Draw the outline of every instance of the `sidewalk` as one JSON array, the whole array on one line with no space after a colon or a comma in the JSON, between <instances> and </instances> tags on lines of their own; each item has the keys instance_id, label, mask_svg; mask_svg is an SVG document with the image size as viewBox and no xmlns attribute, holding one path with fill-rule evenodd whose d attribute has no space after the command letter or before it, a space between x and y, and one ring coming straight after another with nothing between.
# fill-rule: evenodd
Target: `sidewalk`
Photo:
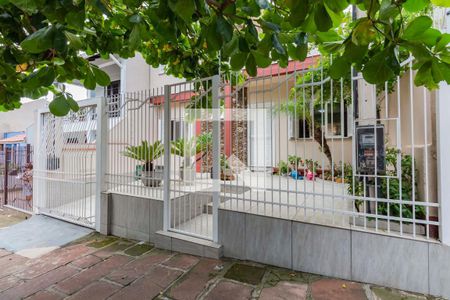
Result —
<instances>
[{"instance_id":1,"label":"sidewalk","mask_svg":"<svg viewBox=\"0 0 450 300\"><path fill-rule=\"evenodd\" d=\"M220 260L207 259L155 249L150 245L112 237L106 237L95 233L83 239L36 259L29 259L0 249L0 299L40 299L44 300L63 299L80 299L84 300L109 299L212 299L216 300L225 299L235 300L244 299L312 299L317 300L340 299L344 300L359 299L433 299L428 297L363 284L335 279L252 263L226 259Z\"/></svg>"}]
</instances>

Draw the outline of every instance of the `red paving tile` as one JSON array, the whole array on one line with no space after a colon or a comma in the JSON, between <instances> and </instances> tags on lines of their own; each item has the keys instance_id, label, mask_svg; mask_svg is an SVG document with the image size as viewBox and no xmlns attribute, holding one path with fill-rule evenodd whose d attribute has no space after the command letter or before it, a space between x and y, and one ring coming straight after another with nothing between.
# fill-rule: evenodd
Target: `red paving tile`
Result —
<instances>
[{"instance_id":1,"label":"red paving tile","mask_svg":"<svg viewBox=\"0 0 450 300\"><path fill-rule=\"evenodd\" d=\"M202 259L185 277L176 287L172 288L169 294L172 298L181 300L185 300L196 299L199 294L203 291L204 287L211 278L210 273L214 272L214 269L216 266L221 264L221 262L217 260L206 259Z\"/></svg>"},{"instance_id":2,"label":"red paving tile","mask_svg":"<svg viewBox=\"0 0 450 300\"><path fill-rule=\"evenodd\" d=\"M28 259L24 257L14 254L10 255L8 255L0 258L0 278L20 271L25 269L26 267L25 263L29 260Z\"/></svg>"},{"instance_id":3,"label":"red paving tile","mask_svg":"<svg viewBox=\"0 0 450 300\"><path fill-rule=\"evenodd\" d=\"M115 269L120 267L125 264L131 260L131 258L126 256L120 255L115 255L107 259L88 269L82 271L75 276L59 283L56 286L57 289L68 295L70 295L80 290L91 283L94 282L110 273Z\"/></svg>"},{"instance_id":4,"label":"red paving tile","mask_svg":"<svg viewBox=\"0 0 450 300\"><path fill-rule=\"evenodd\" d=\"M75 268L67 266L63 266L59 268L42 275L26 281L25 282L5 291L5 292L0 293L0 299L4 300L9 299L17 299L24 298L46 289L52 285L65 279L72 276L78 272Z\"/></svg>"},{"instance_id":5,"label":"red paving tile","mask_svg":"<svg viewBox=\"0 0 450 300\"><path fill-rule=\"evenodd\" d=\"M41 291L25 299L28 300L58 300L63 299L63 296L47 291Z\"/></svg>"},{"instance_id":6,"label":"red paving tile","mask_svg":"<svg viewBox=\"0 0 450 300\"><path fill-rule=\"evenodd\" d=\"M31 261L27 264L27 268L18 274L16 275L23 279L30 279L38 276L48 272L59 267L67 264L72 261L81 257L91 251L90 249L83 245L75 245L66 248L58 249L37 259Z\"/></svg>"},{"instance_id":7,"label":"red paving tile","mask_svg":"<svg viewBox=\"0 0 450 300\"><path fill-rule=\"evenodd\" d=\"M150 273L134 282L117 293L111 298L115 300L122 299L132 300L137 299L152 299L163 292L172 282L178 278L181 272L161 267L157 267L150 272Z\"/></svg>"},{"instance_id":8,"label":"red paving tile","mask_svg":"<svg viewBox=\"0 0 450 300\"><path fill-rule=\"evenodd\" d=\"M95 282L81 290L67 299L74 300L102 300L107 298L119 290L121 287L117 285L101 281L97 281L99 282Z\"/></svg>"},{"instance_id":9,"label":"red paving tile","mask_svg":"<svg viewBox=\"0 0 450 300\"><path fill-rule=\"evenodd\" d=\"M231 299L236 300L245 300L251 298L252 288L248 286L228 281L223 281L223 280L216 285L208 294L205 299L214 300L227 300Z\"/></svg>"},{"instance_id":10,"label":"red paving tile","mask_svg":"<svg viewBox=\"0 0 450 300\"><path fill-rule=\"evenodd\" d=\"M337 300L367 300L365 292L361 284L342 280L334 279L324 279L313 282L311 286L311 293L314 300L326 300L330 299Z\"/></svg>"},{"instance_id":11,"label":"red paving tile","mask_svg":"<svg viewBox=\"0 0 450 300\"><path fill-rule=\"evenodd\" d=\"M0 292L4 291L22 282L23 281L19 278L15 276L11 275L12 276L7 276L0 279Z\"/></svg>"},{"instance_id":12,"label":"red paving tile","mask_svg":"<svg viewBox=\"0 0 450 300\"><path fill-rule=\"evenodd\" d=\"M286 282L279 282L276 286L263 289L260 295L260 300L278 300L293 299L302 300L307 298L307 291L309 285L305 284Z\"/></svg>"},{"instance_id":13,"label":"red paving tile","mask_svg":"<svg viewBox=\"0 0 450 300\"><path fill-rule=\"evenodd\" d=\"M187 270L199 262L199 258L189 255L180 254L173 257L169 260L168 261L163 263L164 265L185 270Z\"/></svg>"},{"instance_id":14,"label":"red paving tile","mask_svg":"<svg viewBox=\"0 0 450 300\"><path fill-rule=\"evenodd\" d=\"M142 276L147 272L153 267L158 264L166 260L172 256L172 254L165 252L151 252L150 254L143 256L116 270L107 276L108 279L123 285L127 285L138 278Z\"/></svg>"},{"instance_id":15,"label":"red paving tile","mask_svg":"<svg viewBox=\"0 0 450 300\"><path fill-rule=\"evenodd\" d=\"M81 268L83 269L88 268L102 261L102 259L96 256L92 255L88 255L71 262L71 266L72 265L76 267Z\"/></svg>"}]
</instances>

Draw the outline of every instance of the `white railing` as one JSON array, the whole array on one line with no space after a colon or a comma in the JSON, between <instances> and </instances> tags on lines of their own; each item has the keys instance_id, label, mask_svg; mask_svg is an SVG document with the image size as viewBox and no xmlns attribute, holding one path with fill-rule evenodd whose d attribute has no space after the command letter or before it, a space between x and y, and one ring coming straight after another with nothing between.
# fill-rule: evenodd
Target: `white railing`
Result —
<instances>
[{"instance_id":1,"label":"white railing","mask_svg":"<svg viewBox=\"0 0 450 300\"><path fill-rule=\"evenodd\" d=\"M149 91L123 94L106 100L106 149L102 156L106 161L106 189L112 192L156 199L164 201L164 229L213 240L217 240L217 209L221 208L289 219L423 239L437 239L442 217L437 216L440 208L437 191L437 163L435 154L437 150L436 121L436 93L413 85L412 57L402 62L403 73L397 79L380 86L367 85L360 74L349 72L347 77L341 80L334 80L328 77L326 59L319 57L312 57L302 63L291 62L287 69L273 65L262 71L259 77L245 79L242 74L220 77L216 76L167 86ZM149 148L159 141L162 153L146 165L142 144L144 140ZM127 150L134 149L135 155L124 155Z\"/></svg>"}]
</instances>

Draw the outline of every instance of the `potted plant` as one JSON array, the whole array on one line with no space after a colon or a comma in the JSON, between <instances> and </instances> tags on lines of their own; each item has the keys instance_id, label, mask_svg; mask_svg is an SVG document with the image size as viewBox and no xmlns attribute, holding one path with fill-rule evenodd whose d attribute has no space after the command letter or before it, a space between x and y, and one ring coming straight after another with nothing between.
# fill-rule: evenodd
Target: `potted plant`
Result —
<instances>
[{"instance_id":1,"label":"potted plant","mask_svg":"<svg viewBox=\"0 0 450 300\"><path fill-rule=\"evenodd\" d=\"M210 146L212 142L212 134L207 132L202 134L195 138L188 140L181 138L172 142L171 145L171 153L184 158L181 162L180 167L180 171L179 175L181 179L193 180L195 177L195 173L196 171L194 166L196 162L200 161L207 153L207 150Z\"/></svg>"},{"instance_id":2,"label":"potted plant","mask_svg":"<svg viewBox=\"0 0 450 300\"><path fill-rule=\"evenodd\" d=\"M143 163L143 170L141 176L141 181L145 186L156 187L160 185L162 180L162 174L156 174L154 167L154 161L162 156L164 152L164 147L160 140L152 144L149 144L148 141L142 141L141 145L135 146L127 146L125 150L121 154L125 156L139 161Z\"/></svg>"},{"instance_id":3,"label":"potted plant","mask_svg":"<svg viewBox=\"0 0 450 300\"><path fill-rule=\"evenodd\" d=\"M222 154L220 158L220 179L223 181L231 181L235 179L235 177L230 167L227 159L225 155Z\"/></svg>"}]
</instances>

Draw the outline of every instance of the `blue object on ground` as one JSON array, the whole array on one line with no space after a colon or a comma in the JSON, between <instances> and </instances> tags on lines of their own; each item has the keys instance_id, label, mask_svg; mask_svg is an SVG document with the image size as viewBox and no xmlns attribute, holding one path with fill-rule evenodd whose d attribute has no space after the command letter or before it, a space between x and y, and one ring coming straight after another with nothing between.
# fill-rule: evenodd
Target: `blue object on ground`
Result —
<instances>
[{"instance_id":1,"label":"blue object on ground","mask_svg":"<svg viewBox=\"0 0 450 300\"><path fill-rule=\"evenodd\" d=\"M303 176L299 175L297 171L291 171L290 175L293 179L302 180L303 180Z\"/></svg>"}]
</instances>

